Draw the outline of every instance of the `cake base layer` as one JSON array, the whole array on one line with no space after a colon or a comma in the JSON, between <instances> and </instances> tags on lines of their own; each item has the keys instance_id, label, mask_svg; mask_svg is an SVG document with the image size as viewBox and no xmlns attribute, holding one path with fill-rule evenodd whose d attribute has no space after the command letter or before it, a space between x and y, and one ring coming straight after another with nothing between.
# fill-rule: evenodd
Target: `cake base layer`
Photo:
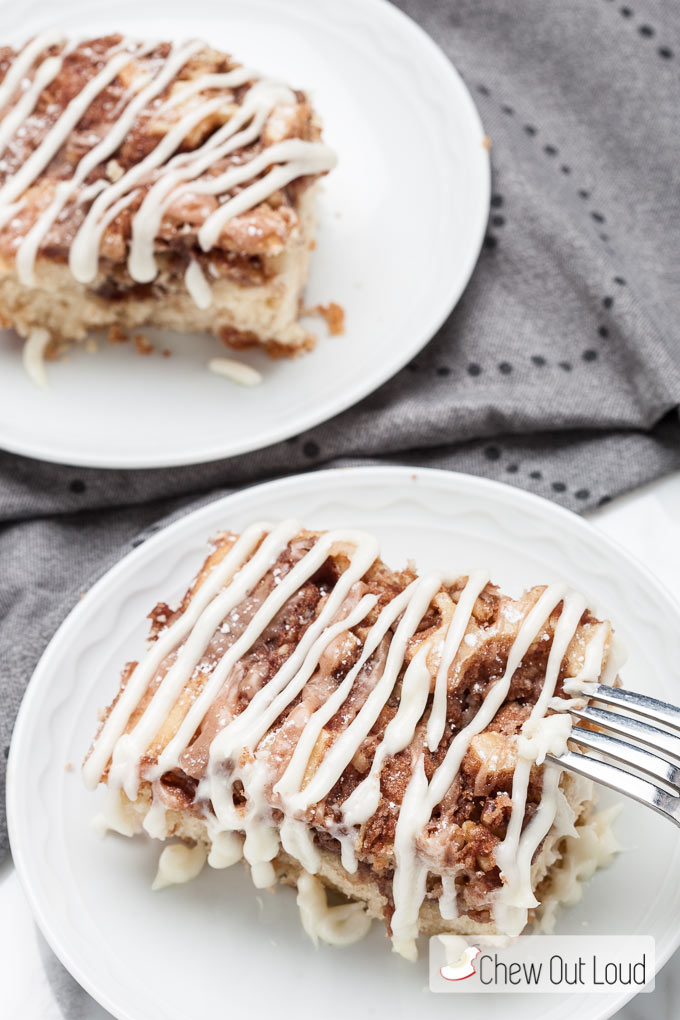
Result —
<instances>
[{"instance_id":1,"label":"cake base layer","mask_svg":"<svg viewBox=\"0 0 680 1020\"><path fill-rule=\"evenodd\" d=\"M38 328L46 331L50 338L46 352L48 357L57 355L66 344L85 339L90 331L115 326L125 330L148 326L184 333L201 332L212 334L229 347L237 349L262 346L271 357L292 357L314 346L314 339L298 322L314 236L316 186L311 186L300 196L300 231L281 254L264 259L263 270L253 279L241 279L243 274L207 256L201 270L207 307L202 307L188 289L185 275L189 262L162 253L157 256L158 275L151 284L136 284L126 276L107 276L105 262L92 285L81 284L75 279L66 263L40 258L36 263L35 286L22 285L11 262L0 259L0 323L27 338Z\"/></svg>"}]
</instances>

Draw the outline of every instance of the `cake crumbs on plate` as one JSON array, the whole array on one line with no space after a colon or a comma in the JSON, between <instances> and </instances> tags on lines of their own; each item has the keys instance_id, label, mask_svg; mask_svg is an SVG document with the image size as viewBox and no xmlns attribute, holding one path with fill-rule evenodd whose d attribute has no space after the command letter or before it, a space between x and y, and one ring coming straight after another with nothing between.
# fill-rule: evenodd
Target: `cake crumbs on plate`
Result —
<instances>
[{"instance_id":1,"label":"cake crumbs on plate","mask_svg":"<svg viewBox=\"0 0 680 1020\"><path fill-rule=\"evenodd\" d=\"M343 307L333 301L325 305L317 305L317 312L323 317L326 322L330 335L334 336L344 334L345 324L345 313Z\"/></svg>"},{"instance_id":2,"label":"cake crumbs on plate","mask_svg":"<svg viewBox=\"0 0 680 1020\"><path fill-rule=\"evenodd\" d=\"M489 136L484 136L482 143L482 147L488 152L490 151L492 146L492 142Z\"/></svg>"},{"instance_id":3,"label":"cake crumbs on plate","mask_svg":"<svg viewBox=\"0 0 680 1020\"><path fill-rule=\"evenodd\" d=\"M130 337L122 327L118 324L112 324L107 331L107 338L109 343L115 345L130 342ZM138 353L145 356L155 352L155 348L144 334L138 333L133 336L132 339Z\"/></svg>"},{"instance_id":4,"label":"cake crumbs on plate","mask_svg":"<svg viewBox=\"0 0 680 1020\"><path fill-rule=\"evenodd\" d=\"M330 335L335 336L344 334L345 326L345 313L343 307L332 301L325 304L320 304L303 309L303 314L310 316L321 316L325 321Z\"/></svg>"},{"instance_id":5,"label":"cake crumbs on plate","mask_svg":"<svg viewBox=\"0 0 680 1020\"><path fill-rule=\"evenodd\" d=\"M148 339L142 334L136 334L133 339L138 353L145 356L154 353L155 349Z\"/></svg>"},{"instance_id":6,"label":"cake crumbs on plate","mask_svg":"<svg viewBox=\"0 0 680 1020\"><path fill-rule=\"evenodd\" d=\"M107 339L110 344L119 344L129 342L129 337L119 324L113 324L108 327L107 334Z\"/></svg>"}]
</instances>

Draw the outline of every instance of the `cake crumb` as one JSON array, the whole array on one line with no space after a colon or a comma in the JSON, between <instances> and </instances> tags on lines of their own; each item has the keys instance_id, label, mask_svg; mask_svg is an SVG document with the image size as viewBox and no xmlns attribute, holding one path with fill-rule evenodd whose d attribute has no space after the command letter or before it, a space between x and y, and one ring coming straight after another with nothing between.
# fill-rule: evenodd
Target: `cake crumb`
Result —
<instances>
[{"instance_id":1,"label":"cake crumb","mask_svg":"<svg viewBox=\"0 0 680 1020\"><path fill-rule=\"evenodd\" d=\"M128 342L129 338L128 336L119 324L112 324L107 331L107 339L110 344L118 344Z\"/></svg>"},{"instance_id":2,"label":"cake crumb","mask_svg":"<svg viewBox=\"0 0 680 1020\"><path fill-rule=\"evenodd\" d=\"M88 354L95 354L98 350L98 346L97 341L93 338L89 338L85 343L85 348Z\"/></svg>"},{"instance_id":3,"label":"cake crumb","mask_svg":"<svg viewBox=\"0 0 680 1020\"><path fill-rule=\"evenodd\" d=\"M313 334L306 332L304 338L301 342L294 346L274 340L265 341L264 346L267 354L273 359L294 358L307 351L314 349L317 339Z\"/></svg>"},{"instance_id":4,"label":"cake crumb","mask_svg":"<svg viewBox=\"0 0 680 1020\"><path fill-rule=\"evenodd\" d=\"M74 768L73 764L71 762L67 762L65 765L65 770L68 772L72 772Z\"/></svg>"},{"instance_id":5,"label":"cake crumb","mask_svg":"<svg viewBox=\"0 0 680 1020\"><path fill-rule=\"evenodd\" d=\"M169 349L164 349L162 352L162 356L166 358L171 357L172 353Z\"/></svg>"},{"instance_id":6,"label":"cake crumb","mask_svg":"<svg viewBox=\"0 0 680 1020\"><path fill-rule=\"evenodd\" d=\"M334 336L344 334L345 326L345 313L343 308L338 304L334 302L330 302L326 305L318 305L316 309L326 322L330 335Z\"/></svg>"},{"instance_id":7,"label":"cake crumb","mask_svg":"<svg viewBox=\"0 0 680 1020\"><path fill-rule=\"evenodd\" d=\"M321 316L325 321L330 335L340 335L344 333L345 325L345 316L344 309L338 304L332 301L325 305L321 304L301 309L301 314L305 316Z\"/></svg>"},{"instance_id":8,"label":"cake crumb","mask_svg":"<svg viewBox=\"0 0 680 1020\"><path fill-rule=\"evenodd\" d=\"M492 146L492 142L489 136L485 136L482 141L482 147L488 152L490 151Z\"/></svg>"},{"instance_id":9,"label":"cake crumb","mask_svg":"<svg viewBox=\"0 0 680 1020\"><path fill-rule=\"evenodd\" d=\"M146 337L142 334L136 334L133 339L138 353L145 356L153 353L155 349Z\"/></svg>"}]
</instances>

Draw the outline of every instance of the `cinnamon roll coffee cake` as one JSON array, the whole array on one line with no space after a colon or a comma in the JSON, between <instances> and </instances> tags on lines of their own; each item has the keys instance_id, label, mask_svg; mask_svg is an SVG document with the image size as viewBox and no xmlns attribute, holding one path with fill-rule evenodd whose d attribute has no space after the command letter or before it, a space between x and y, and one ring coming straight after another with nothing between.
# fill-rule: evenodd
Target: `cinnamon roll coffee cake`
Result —
<instances>
[{"instance_id":1,"label":"cinnamon roll coffee cake","mask_svg":"<svg viewBox=\"0 0 680 1020\"><path fill-rule=\"evenodd\" d=\"M132 40L117 34L75 42L50 31L30 40L23 48L0 48L0 321L27 338L27 364L34 369L42 354L83 338L91 328L112 327L119 330L146 324L182 331L207 331L235 349L260 344L272 355L299 353L313 342L298 320L314 235L316 182L336 163L333 152L321 141L321 126L306 94L265 76L199 41L177 43Z\"/></svg>"},{"instance_id":2,"label":"cinnamon roll coffee cake","mask_svg":"<svg viewBox=\"0 0 680 1020\"><path fill-rule=\"evenodd\" d=\"M239 534L222 532L179 606L160 603L151 613L151 640L145 655L124 667L119 693L107 711L83 767L87 786L107 785L104 824L126 835L144 832L159 840L178 838L162 852L156 886L193 877L205 863L218 869L244 859L256 887L295 884L303 923L310 935L341 944L364 935L373 917L383 920L397 952L414 959L419 933L518 934L542 911L573 893L574 879L598 859L597 839L592 839L593 784L545 762L546 753L561 754L572 729L568 709L585 681L614 682L617 668L611 625L594 617L583 597L559 583L529 589L516 599L502 593L482 569L462 576L391 569L381 561L378 543L371 535L353 530L310 531L290 520L278 525L254 524ZM329 905L328 890L346 901Z\"/></svg>"}]
</instances>

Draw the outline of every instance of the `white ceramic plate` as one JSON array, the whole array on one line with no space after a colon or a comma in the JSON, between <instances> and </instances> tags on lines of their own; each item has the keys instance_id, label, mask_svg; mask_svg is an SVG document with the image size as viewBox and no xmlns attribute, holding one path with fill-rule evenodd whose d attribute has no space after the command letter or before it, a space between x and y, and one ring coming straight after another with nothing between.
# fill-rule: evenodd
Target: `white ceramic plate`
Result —
<instances>
[{"instance_id":1,"label":"white ceramic plate","mask_svg":"<svg viewBox=\"0 0 680 1020\"><path fill-rule=\"evenodd\" d=\"M516 489L464 475L397 468L359 468L308 474L256 487L211 504L177 522L131 553L90 590L57 633L36 669L18 719L9 760L8 809L14 860L39 924L53 949L81 984L113 1014L126 1020L178 1020L196 1016L278 1015L282 1005L299 1020L318 1020L320 1005L328 1020L354 1015L399 1018L451 1016L451 1000L427 992L426 950L416 966L394 955L376 924L367 941L345 949L313 948L301 929L292 890L257 893L240 865L222 873L206 869L194 883L158 894L150 891L160 845L144 838L97 837L89 821L100 808L98 796L85 792L78 771L64 766L81 762L96 727L96 710L117 691L119 668L144 647L144 617L157 600L180 597L205 554L207 537L224 527L238 529L255 519L296 516L311 527L360 526L379 535L385 560L397 567L413 556L421 567L467 571L472 565L489 565L497 582L513 593L528 585L563 578L583 591L612 621L629 648L625 683L678 701L677 664L680 659L680 609L651 576L614 543L574 515ZM591 881L581 904L561 914L561 933L637 933L655 935L659 967L680 942L680 886L666 877L678 874L680 851L676 830L646 809L627 802L616 830L627 851ZM589 996L509 996L503 1004L504 1020L604 1020L625 1002L625 994ZM488 1017L488 1001L482 996L465 996L465 1020Z\"/></svg>"},{"instance_id":2,"label":"white ceramic plate","mask_svg":"<svg viewBox=\"0 0 680 1020\"><path fill-rule=\"evenodd\" d=\"M22 372L20 339L0 331L0 447L46 460L87 466L139 468L203 462L258 449L303 431L351 406L402 368L435 333L461 295L478 256L488 214L490 173L483 129L469 93L446 57L418 26L383 0L164 0L159 24L159 6L132 0L61 0L57 8L48 0L25 3L19 25L14 2L0 2L0 39L19 41L53 23L75 34L120 30L149 37L203 37L247 63L309 90L324 122L326 139L339 155L339 165L326 180L319 206L320 226L307 298L309 305L336 301L346 309L346 335L326 338L322 322L311 325L320 336L316 351L295 361L272 361L261 353L234 354L263 372L264 383L248 390L207 372L208 358L229 352L214 338L146 332L158 347L172 350L171 358L138 356L131 345L112 346L100 341L96 355L76 345L66 360L49 366L50 390L38 391Z\"/></svg>"}]
</instances>

